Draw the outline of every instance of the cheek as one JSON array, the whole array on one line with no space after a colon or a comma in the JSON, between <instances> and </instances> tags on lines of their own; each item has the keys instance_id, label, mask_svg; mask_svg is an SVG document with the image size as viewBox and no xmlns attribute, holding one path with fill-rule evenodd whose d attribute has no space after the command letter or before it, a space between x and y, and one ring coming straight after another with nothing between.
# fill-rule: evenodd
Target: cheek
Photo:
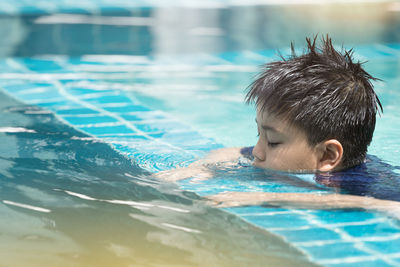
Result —
<instances>
[{"instance_id":1,"label":"cheek","mask_svg":"<svg viewBox=\"0 0 400 267\"><path fill-rule=\"evenodd\" d=\"M291 162L293 162L292 155L289 153L287 153L287 150L278 148L274 149L270 149L268 152L265 163L265 167L267 168L279 170L283 170L287 169L286 166Z\"/></svg>"},{"instance_id":2,"label":"cheek","mask_svg":"<svg viewBox=\"0 0 400 267\"><path fill-rule=\"evenodd\" d=\"M287 158L290 163L288 161L288 166L289 166L294 170L310 170L314 171L316 168L316 159L315 154L308 146L304 146L302 149L294 151Z\"/></svg>"},{"instance_id":3,"label":"cheek","mask_svg":"<svg viewBox=\"0 0 400 267\"><path fill-rule=\"evenodd\" d=\"M305 149L293 149L289 148L283 148L271 150L269 152L269 156L266 161L266 168L286 171L289 170L293 171L308 170L315 170L314 162L314 158L312 153L309 149L303 148Z\"/></svg>"}]
</instances>

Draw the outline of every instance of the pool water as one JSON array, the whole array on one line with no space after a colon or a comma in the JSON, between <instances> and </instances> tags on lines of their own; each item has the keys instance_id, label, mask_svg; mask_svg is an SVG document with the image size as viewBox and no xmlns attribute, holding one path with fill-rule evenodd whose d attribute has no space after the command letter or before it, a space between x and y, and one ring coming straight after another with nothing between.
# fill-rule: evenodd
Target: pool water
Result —
<instances>
[{"instance_id":1,"label":"pool water","mask_svg":"<svg viewBox=\"0 0 400 267\"><path fill-rule=\"evenodd\" d=\"M289 209L281 207L247 207L220 209L208 207L199 196L228 191L296 192L325 194L336 190L317 183L312 175L297 176L248 168L214 169L214 179L201 182L189 179L175 185L152 179L151 173L189 164L214 148L253 145L256 140L256 133L254 108L243 104L244 90L259 70L260 65L277 58L276 49L265 49L277 45L283 53L287 53L287 40L264 40L244 42L242 35L229 31L229 24L220 26L231 39L222 37L213 24L194 31L193 37L209 32L202 44L221 39L220 46L189 46L181 52L148 38L148 30L134 31L125 43L110 33L125 29L118 26L99 28L95 21L86 21L84 29L78 30L75 25L68 27L57 18L39 13L28 19L24 16L21 20L30 26L29 42L20 44L7 58L0 61L1 113L1 202L1 263L7 265L42 264L115 266L140 265L185 266L189 265L244 266L278 266L308 265L341 266L363 264L369 266L400 266L400 225L395 216L361 210L323 210ZM376 164L371 167L383 181L377 184L397 189L399 182L399 110L396 104L400 98L400 46L397 39L395 23L387 25L385 20L375 19L388 30L383 38L355 36L359 42L354 45L356 58L366 62L366 69L384 81L374 83L384 107L384 114L379 118L373 142L369 150ZM88 30L98 38L97 42L74 45L74 34L84 35ZM143 17L163 18L163 9L144 8L139 13ZM41 34L51 32L48 46L36 46L31 50L29 43L40 44ZM239 10L235 7L220 10L223 16L230 18ZM135 43L142 36L144 40L126 51L117 44ZM257 7L251 4L242 10L256 12ZM200 14L213 14L214 10L199 9ZM389 4L376 4L382 11ZM283 9L290 13L290 8L276 7L279 12ZM119 49L124 55L111 55ZM151 25L152 32L161 30ZM344 32L339 39L349 38ZM70 41L59 40L69 35ZM339 29L332 26L331 30L337 33Z\"/></svg>"},{"instance_id":2,"label":"pool water","mask_svg":"<svg viewBox=\"0 0 400 267\"><path fill-rule=\"evenodd\" d=\"M6 266L129 266L197 266L202 264L224 266L234 266L266 264L279 265L292 264L309 265L303 255L277 237L254 227L229 214L206 206L195 194L183 191L176 186L152 179L147 171L137 165L134 160L122 155L105 142L67 126L47 110L18 102L1 92L0 113L1 148L0 157L1 172L0 235L0 263Z\"/></svg>"}]
</instances>

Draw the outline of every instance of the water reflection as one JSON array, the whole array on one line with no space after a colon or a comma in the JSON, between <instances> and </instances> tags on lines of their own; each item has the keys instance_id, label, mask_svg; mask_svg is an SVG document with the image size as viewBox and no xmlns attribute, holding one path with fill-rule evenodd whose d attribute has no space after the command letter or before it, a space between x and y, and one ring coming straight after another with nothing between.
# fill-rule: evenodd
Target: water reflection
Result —
<instances>
[{"instance_id":1,"label":"water reflection","mask_svg":"<svg viewBox=\"0 0 400 267\"><path fill-rule=\"evenodd\" d=\"M108 145L74 130L57 121L53 115L34 107L19 104L5 95L1 95L0 110L0 143L0 263L12 266L28 265L35 266L129 266L241 266L245 265L258 266L310 265L303 255L277 237L244 222L235 216L206 206L192 193L179 190L176 186L159 182L150 177L131 160L119 154Z\"/></svg>"}]
</instances>

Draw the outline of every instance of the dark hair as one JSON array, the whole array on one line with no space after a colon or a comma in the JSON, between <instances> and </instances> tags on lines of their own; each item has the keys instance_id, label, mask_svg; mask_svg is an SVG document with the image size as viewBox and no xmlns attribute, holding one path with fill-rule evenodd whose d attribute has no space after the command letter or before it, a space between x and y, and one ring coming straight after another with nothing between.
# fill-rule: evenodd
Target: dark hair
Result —
<instances>
[{"instance_id":1,"label":"dark hair","mask_svg":"<svg viewBox=\"0 0 400 267\"><path fill-rule=\"evenodd\" d=\"M307 50L303 55L297 56L292 43L292 55L286 59L282 57L282 61L277 61L266 64L265 69L249 87L246 97L246 103L256 103L257 107L283 119L305 131L310 145L314 145L329 139L336 139L342 144L344 151L341 166L345 168L354 166L363 162L366 156L367 148L371 141L375 127L377 110L383 111L382 106L373 88L370 80L378 80L366 72L362 67L362 63L353 61L353 50L339 52L334 49L330 38L326 36L322 41L321 47L316 47L316 38L306 38Z\"/></svg>"}]
</instances>

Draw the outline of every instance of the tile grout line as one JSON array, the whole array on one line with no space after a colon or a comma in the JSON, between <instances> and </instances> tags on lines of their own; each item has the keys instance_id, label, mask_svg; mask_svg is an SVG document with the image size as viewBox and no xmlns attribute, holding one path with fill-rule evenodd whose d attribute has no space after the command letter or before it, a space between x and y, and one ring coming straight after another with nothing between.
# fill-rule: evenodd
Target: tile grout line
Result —
<instances>
[{"instance_id":1,"label":"tile grout line","mask_svg":"<svg viewBox=\"0 0 400 267\"><path fill-rule=\"evenodd\" d=\"M372 223L377 223L384 222L384 219L382 218L374 218L376 219L371 219L361 222L360 221L356 222L338 223L328 223L324 224L325 226L334 227L335 227L356 226L374 224ZM269 228L275 231L292 231L303 230L307 230L312 228L312 226L307 225L305 226L294 227L282 228Z\"/></svg>"},{"instance_id":2,"label":"tile grout line","mask_svg":"<svg viewBox=\"0 0 400 267\"><path fill-rule=\"evenodd\" d=\"M334 240L322 240L320 241L311 241L297 242L293 242L301 246L307 247L318 246L322 246L328 244L330 244L347 242L349 241L341 240L340 241ZM400 234L396 234L389 237L368 237L360 238L358 239L364 242L383 242L387 241L400 240Z\"/></svg>"},{"instance_id":3,"label":"tile grout line","mask_svg":"<svg viewBox=\"0 0 400 267\"><path fill-rule=\"evenodd\" d=\"M178 147L168 143L160 141L159 139L153 137L138 129L132 124L131 123L120 116L116 114L95 106L95 105L80 100L66 92L65 88L62 85L59 81L52 81L53 85L57 88L61 95L65 96L68 99L83 106L109 116L121 122L127 127L135 132L136 132L147 138L156 142L174 149L191 155L197 157L197 154L191 152Z\"/></svg>"},{"instance_id":4,"label":"tile grout line","mask_svg":"<svg viewBox=\"0 0 400 267\"><path fill-rule=\"evenodd\" d=\"M160 141L159 139L153 137L142 131L138 129L131 123L120 116L116 114L95 106L95 105L82 101L74 96L68 93L63 86L59 80L47 79L47 81L57 88L58 92L63 96L68 99L83 106L88 108L99 112L99 113L107 115L119 121L124 124L128 128L146 138L155 142L185 153L195 157L199 156L197 154L186 150L168 143ZM28 73L36 73L22 64L16 61L12 58L8 58L6 62L9 66L13 67L17 67L22 70ZM37 102L38 105L41 102Z\"/></svg>"},{"instance_id":5,"label":"tile grout line","mask_svg":"<svg viewBox=\"0 0 400 267\"><path fill-rule=\"evenodd\" d=\"M354 244L354 247L360 250L365 252L375 258L380 259L388 264L393 266L397 266L399 264L387 258L387 255L385 255L375 250L365 247L365 245L363 241L354 237L350 236L349 234L342 230L331 226L322 224L319 220L314 217L316 216L302 211L296 210L295 213L304 214L307 219L308 222L316 226L330 230L338 234L343 241L347 241L347 240ZM328 260L321 260L323 259L319 260L323 262L328 262ZM345 258L341 259L339 259L340 262L340 260L347 259ZM337 261L338 259L334 259Z\"/></svg>"}]
</instances>

